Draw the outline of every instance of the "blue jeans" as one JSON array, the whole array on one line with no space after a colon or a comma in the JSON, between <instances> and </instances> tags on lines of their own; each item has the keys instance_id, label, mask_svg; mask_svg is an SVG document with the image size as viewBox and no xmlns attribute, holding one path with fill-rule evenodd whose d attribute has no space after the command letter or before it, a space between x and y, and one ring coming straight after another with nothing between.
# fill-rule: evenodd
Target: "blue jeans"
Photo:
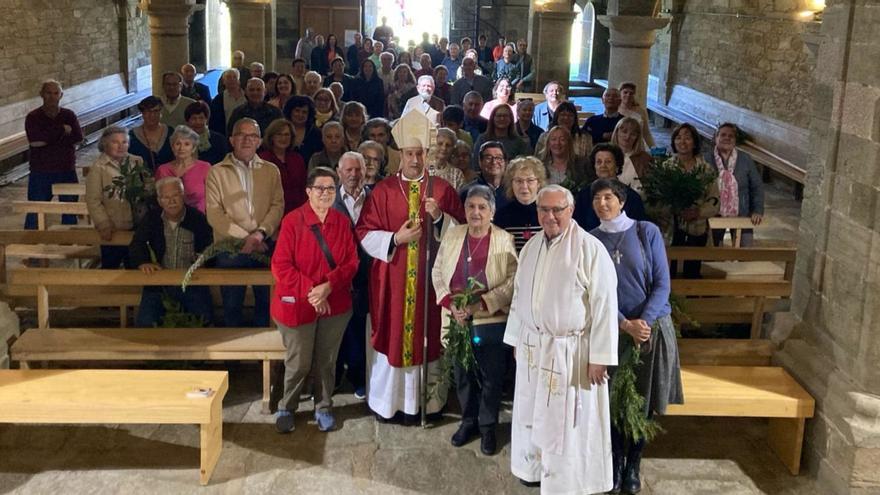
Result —
<instances>
[{"instance_id":1,"label":"blue jeans","mask_svg":"<svg viewBox=\"0 0 880 495\"><path fill-rule=\"evenodd\" d=\"M220 286L222 299L224 326L229 327L241 327L243 320L242 312L246 286ZM269 318L270 286L253 286L254 297L255 301L253 327L269 327ZM232 256L226 253L222 253L216 257L216 268L266 268L267 265L252 258L247 255L240 254ZM267 257L272 253L266 253Z\"/></svg>"},{"instance_id":2,"label":"blue jeans","mask_svg":"<svg viewBox=\"0 0 880 495\"><path fill-rule=\"evenodd\" d=\"M181 304L183 311L202 318L205 326L211 325L213 318L213 305L209 288L205 286L189 286L185 292L178 286L148 286L143 289L142 296L136 320L136 327L153 327L159 325L166 312L162 301L163 294L167 296Z\"/></svg>"},{"instance_id":3,"label":"blue jeans","mask_svg":"<svg viewBox=\"0 0 880 495\"><path fill-rule=\"evenodd\" d=\"M48 201L52 199L52 185L58 183L78 183L76 171L56 172L47 172L31 171L28 180L27 201ZM30 230L34 230L38 227L36 214L30 213L26 215L24 229ZM62 216L62 224L69 225L76 224L77 220L76 215L66 214ZM59 201L70 202L75 202L78 200L77 196L66 196L59 196Z\"/></svg>"}]
</instances>

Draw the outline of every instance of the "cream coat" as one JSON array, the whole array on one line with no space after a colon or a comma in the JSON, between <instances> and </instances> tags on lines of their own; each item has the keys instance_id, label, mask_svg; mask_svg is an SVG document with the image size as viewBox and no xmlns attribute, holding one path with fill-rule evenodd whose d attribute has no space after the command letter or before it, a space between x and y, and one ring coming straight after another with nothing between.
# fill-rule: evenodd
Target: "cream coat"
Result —
<instances>
[{"instance_id":1,"label":"cream coat","mask_svg":"<svg viewBox=\"0 0 880 495\"><path fill-rule=\"evenodd\" d=\"M108 155L102 153L90 167L86 180L86 192L85 199L89 214L95 227L99 229L109 227L114 230L132 230L133 226L132 212L129 203L123 199L113 198L103 189L111 185L114 178L121 175L119 165L112 161ZM142 158L132 155L127 155L132 166L142 164Z\"/></svg>"},{"instance_id":2,"label":"cream coat","mask_svg":"<svg viewBox=\"0 0 880 495\"><path fill-rule=\"evenodd\" d=\"M477 312L474 316L474 325L506 322L513 293L513 282L517 267L517 258L513 236L500 228L492 226L490 232L486 277L488 282L488 291L481 296L488 310ZM460 257L468 230L468 226L464 224L449 227L442 239L432 273L432 277L438 303L450 293L449 285ZM442 312L442 332L445 336L445 329L448 325L451 312L444 308Z\"/></svg>"},{"instance_id":3,"label":"cream coat","mask_svg":"<svg viewBox=\"0 0 880 495\"><path fill-rule=\"evenodd\" d=\"M269 237L274 236L278 229L283 215L284 203L280 175L276 166L255 156L252 170L253 176L253 207L249 209L248 200L230 153L224 160L213 166L206 180L206 217L213 230L215 242L228 237L244 238L258 229L264 230Z\"/></svg>"}]
</instances>

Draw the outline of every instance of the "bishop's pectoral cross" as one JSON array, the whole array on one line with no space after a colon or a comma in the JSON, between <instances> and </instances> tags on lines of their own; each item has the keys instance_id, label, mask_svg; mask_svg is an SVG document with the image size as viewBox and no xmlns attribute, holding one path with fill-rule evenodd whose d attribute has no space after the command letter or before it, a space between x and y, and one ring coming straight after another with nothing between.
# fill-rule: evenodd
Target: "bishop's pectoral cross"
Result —
<instances>
[{"instance_id":1,"label":"bishop's pectoral cross","mask_svg":"<svg viewBox=\"0 0 880 495\"><path fill-rule=\"evenodd\" d=\"M551 361L551 365L549 369L547 368L541 368L541 371L547 372L547 384L548 392L547 403L547 407L549 407L551 395L554 395L559 385L558 380L558 376L561 376L561 372L555 370L555 357Z\"/></svg>"},{"instance_id":2,"label":"bishop's pectoral cross","mask_svg":"<svg viewBox=\"0 0 880 495\"><path fill-rule=\"evenodd\" d=\"M615 249L611 254L611 256L614 260L617 265L619 265L623 256L621 252L617 249Z\"/></svg>"}]
</instances>

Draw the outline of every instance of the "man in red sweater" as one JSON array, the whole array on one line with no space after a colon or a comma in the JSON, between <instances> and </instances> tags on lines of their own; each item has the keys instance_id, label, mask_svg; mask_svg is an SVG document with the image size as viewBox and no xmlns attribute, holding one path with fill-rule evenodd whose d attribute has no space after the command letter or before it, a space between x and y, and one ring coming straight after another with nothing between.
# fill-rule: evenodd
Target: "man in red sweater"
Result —
<instances>
[{"instance_id":1,"label":"man in red sweater","mask_svg":"<svg viewBox=\"0 0 880 495\"><path fill-rule=\"evenodd\" d=\"M56 183L77 183L75 151L78 144L83 141L83 134L76 115L70 110L59 106L64 93L61 84L54 80L46 80L42 85L40 93L44 105L28 113L25 120L25 128L30 150L29 164L30 168L27 199L31 201L49 201L52 197L52 185ZM25 229L37 229L36 214L28 214L25 223ZM62 224L76 224L76 215L62 215ZM76 202L77 196L61 196L60 201Z\"/></svg>"}]
</instances>

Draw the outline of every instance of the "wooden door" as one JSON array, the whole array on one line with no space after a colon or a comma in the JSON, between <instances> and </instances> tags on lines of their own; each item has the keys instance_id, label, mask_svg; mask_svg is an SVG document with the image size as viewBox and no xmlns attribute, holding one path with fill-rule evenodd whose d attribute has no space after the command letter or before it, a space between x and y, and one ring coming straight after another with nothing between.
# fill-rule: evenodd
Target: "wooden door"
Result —
<instances>
[{"instance_id":1,"label":"wooden door","mask_svg":"<svg viewBox=\"0 0 880 495\"><path fill-rule=\"evenodd\" d=\"M316 34L320 34L326 38L330 34L336 35L340 47L345 48L344 43L346 30L361 31L361 12L359 0L326 0L320 4L304 3L300 5L300 31L304 32L306 28L312 28Z\"/></svg>"}]
</instances>

